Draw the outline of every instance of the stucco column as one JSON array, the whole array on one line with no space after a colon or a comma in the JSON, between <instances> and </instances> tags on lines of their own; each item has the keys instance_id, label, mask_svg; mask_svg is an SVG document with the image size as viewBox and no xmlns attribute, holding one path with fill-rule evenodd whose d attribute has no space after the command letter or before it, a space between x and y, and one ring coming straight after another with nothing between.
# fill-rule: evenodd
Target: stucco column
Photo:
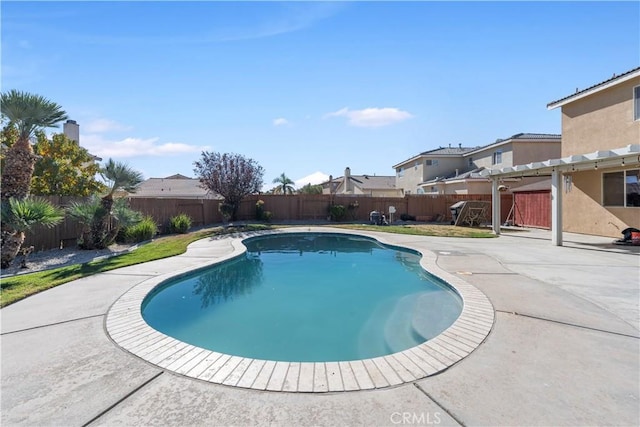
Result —
<instances>
[{"instance_id":1,"label":"stucco column","mask_svg":"<svg viewBox=\"0 0 640 427\"><path fill-rule=\"evenodd\" d=\"M558 246L562 246L563 244L562 206L562 173L559 171L554 169L552 172L551 183L551 236L552 244Z\"/></svg>"},{"instance_id":2,"label":"stucco column","mask_svg":"<svg viewBox=\"0 0 640 427\"><path fill-rule=\"evenodd\" d=\"M498 179L493 177L492 182L492 229L494 234L500 235L500 228L501 214L500 216L501 208L500 203L501 199L500 194L498 187Z\"/></svg>"}]
</instances>

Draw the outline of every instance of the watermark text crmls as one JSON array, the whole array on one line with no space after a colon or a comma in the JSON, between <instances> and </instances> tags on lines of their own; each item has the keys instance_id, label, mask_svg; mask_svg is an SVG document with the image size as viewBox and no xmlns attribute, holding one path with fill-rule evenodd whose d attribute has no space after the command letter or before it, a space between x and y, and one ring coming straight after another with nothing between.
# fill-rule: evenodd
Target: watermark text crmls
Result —
<instances>
[{"instance_id":1,"label":"watermark text crmls","mask_svg":"<svg viewBox=\"0 0 640 427\"><path fill-rule=\"evenodd\" d=\"M390 416L390 420L392 424L401 425L437 425L441 423L440 412L429 413L431 412L415 412L405 411L403 412L393 412Z\"/></svg>"}]
</instances>

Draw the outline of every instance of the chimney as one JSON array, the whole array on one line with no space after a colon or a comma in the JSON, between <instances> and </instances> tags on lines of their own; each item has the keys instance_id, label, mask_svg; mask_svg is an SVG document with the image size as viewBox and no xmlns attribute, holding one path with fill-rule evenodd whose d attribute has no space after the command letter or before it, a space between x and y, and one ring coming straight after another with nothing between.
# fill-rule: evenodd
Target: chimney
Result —
<instances>
[{"instance_id":1,"label":"chimney","mask_svg":"<svg viewBox=\"0 0 640 427\"><path fill-rule=\"evenodd\" d=\"M459 143L459 147L461 150L462 146L461 143Z\"/></svg>"},{"instance_id":2,"label":"chimney","mask_svg":"<svg viewBox=\"0 0 640 427\"><path fill-rule=\"evenodd\" d=\"M345 192L349 193L353 193L353 183L351 179L351 175L349 166L345 168L344 177L344 186Z\"/></svg>"},{"instance_id":3,"label":"chimney","mask_svg":"<svg viewBox=\"0 0 640 427\"><path fill-rule=\"evenodd\" d=\"M79 126L75 120L67 120L63 125L63 134L68 138L74 141L79 144Z\"/></svg>"},{"instance_id":4,"label":"chimney","mask_svg":"<svg viewBox=\"0 0 640 427\"><path fill-rule=\"evenodd\" d=\"M449 148L451 148L451 143L449 143Z\"/></svg>"}]
</instances>

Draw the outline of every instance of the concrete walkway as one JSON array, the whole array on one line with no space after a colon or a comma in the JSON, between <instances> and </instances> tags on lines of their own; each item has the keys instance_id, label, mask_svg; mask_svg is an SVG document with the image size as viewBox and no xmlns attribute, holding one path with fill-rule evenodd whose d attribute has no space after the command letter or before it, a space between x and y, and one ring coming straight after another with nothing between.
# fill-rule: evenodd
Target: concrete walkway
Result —
<instances>
[{"instance_id":1,"label":"concrete walkway","mask_svg":"<svg viewBox=\"0 0 640 427\"><path fill-rule=\"evenodd\" d=\"M105 333L104 324L109 307L130 288L150 278L184 268L201 266L232 251L229 238L196 242L185 255L129 267L78 280L31 297L1 310L1 425L283 425L629 425L640 425L640 258L637 247L613 246L610 239L564 233L565 247L551 246L549 231L532 230L528 232L507 233L496 239L456 239L383 234L385 241L417 247L434 258L438 267L485 292L496 310L495 324L486 341L467 357L440 374L397 387L366 391L316 394L255 391L202 382L165 371L118 348Z\"/></svg>"}]
</instances>

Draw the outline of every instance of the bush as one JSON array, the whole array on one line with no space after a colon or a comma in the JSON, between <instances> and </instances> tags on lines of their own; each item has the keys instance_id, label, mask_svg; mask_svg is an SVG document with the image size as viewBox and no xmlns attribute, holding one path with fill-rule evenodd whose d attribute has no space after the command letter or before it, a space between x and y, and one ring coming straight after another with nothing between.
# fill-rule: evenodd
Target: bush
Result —
<instances>
[{"instance_id":1,"label":"bush","mask_svg":"<svg viewBox=\"0 0 640 427\"><path fill-rule=\"evenodd\" d=\"M400 219L403 221L415 221L416 219L416 217L415 216L403 213L403 214L400 215Z\"/></svg>"},{"instance_id":2,"label":"bush","mask_svg":"<svg viewBox=\"0 0 640 427\"><path fill-rule=\"evenodd\" d=\"M333 221L338 222L343 220L346 214L347 210L344 205L331 205L329 209L330 219Z\"/></svg>"},{"instance_id":3,"label":"bush","mask_svg":"<svg viewBox=\"0 0 640 427\"><path fill-rule=\"evenodd\" d=\"M264 219L265 214L264 205L264 201L262 200L257 200L255 208L255 212L256 220L261 221Z\"/></svg>"},{"instance_id":4,"label":"bush","mask_svg":"<svg viewBox=\"0 0 640 427\"><path fill-rule=\"evenodd\" d=\"M223 222L227 222L228 221L232 218L233 214L234 206L230 204L226 203L222 202L224 203L220 203L218 208L223 218Z\"/></svg>"},{"instance_id":5,"label":"bush","mask_svg":"<svg viewBox=\"0 0 640 427\"><path fill-rule=\"evenodd\" d=\"M271 222L271 221L273 217L273 213L270 211L264 211L262 218L265 222Z\"/></svg>"},{"instance_id":6,"label":"bush","mask_svg":"<svg viewBox=\"0 0 640 427\"><path fill-rule=\"evenodd\" d=\"M136 243L152 239L158 231L157 225L152 217L146 215L140 222L135 225L125 228L123 233L126 241L132 243Z\"/></svg>"},{"instance_id":7,"label":"bush","mask_svg":"<svg viewBox=\"0 0 640 427\"><path fill-rule=\"evenodd\" d=\"M170 232L174 233L186 234L191 227L192 223L192 219L187 215L183 213L177 215L170 218Z\"/></svg>"}]
</instances>

